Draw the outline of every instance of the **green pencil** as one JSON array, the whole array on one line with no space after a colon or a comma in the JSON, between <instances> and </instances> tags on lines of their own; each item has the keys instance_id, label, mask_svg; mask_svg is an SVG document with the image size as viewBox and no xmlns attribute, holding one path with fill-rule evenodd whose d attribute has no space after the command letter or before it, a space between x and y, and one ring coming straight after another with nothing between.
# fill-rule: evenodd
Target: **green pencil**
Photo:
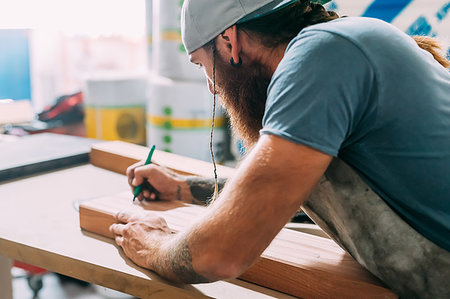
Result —
<instances>
[{"instance_id":1,"label":"green pencil","mask_svg":"<svg viewBox=\"0 0 450 299\"><path fill-rule=\"evenodd\" d=\"M154 152L155 148L155 146L154 144L151 148L147 158L144 165L147 165L151 163L152 156ZM136 197L138 196L141 191L142 187L143 187L144 183L141 184L135 188L134 193L133 202L134 202Z\"/></svg>"}]
</instances>

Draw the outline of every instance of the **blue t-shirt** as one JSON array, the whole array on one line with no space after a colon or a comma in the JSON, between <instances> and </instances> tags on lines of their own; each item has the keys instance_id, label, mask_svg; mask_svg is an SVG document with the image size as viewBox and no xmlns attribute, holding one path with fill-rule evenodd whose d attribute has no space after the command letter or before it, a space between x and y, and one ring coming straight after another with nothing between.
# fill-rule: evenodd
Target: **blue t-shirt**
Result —
<instances>
[{"instance_id":1,"label":"blue t-shirt","mask_svg":"<svg viewBox=\"0 0 450 299\"><path fill-rule=\"evenodd\" d=\"M273 134L316 149L330 155L339 157L354 168L365 181L412 227L437 245L450 251L450 73L437 62L431 54L419 48L413 39L391 25L379 20L367 18L342 18L330 22L311 26L304 29L289 44L283 58L273 76L270 84L261 134Z\"/></svg>"}]
</instances>

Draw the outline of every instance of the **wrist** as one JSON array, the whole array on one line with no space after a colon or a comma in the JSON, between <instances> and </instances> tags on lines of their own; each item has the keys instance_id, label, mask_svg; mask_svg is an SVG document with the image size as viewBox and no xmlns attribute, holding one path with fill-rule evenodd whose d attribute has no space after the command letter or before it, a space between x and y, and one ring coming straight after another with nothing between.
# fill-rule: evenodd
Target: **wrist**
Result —
<instances>
[{"instance_id":1,"label":"wrist","mask_svg":"<svg viewBox=\"0 0 450 299\"><path fill-rule=\"evenodd\" d=\"M190 190L187 180L188 180L187 177L180 177L182 178L177 178L175 181L176 189L177 187L176 194L176 199L179 201L190 204L193 203L193 199Z\"/></svg>"},{"instance_id":2,"label":"wrist","mask_svg":"<svg viewBox=\"0 0 450 299\"><path fill-rule=\"evenodd\" d=\"M152 244L148 244L153 248L147 255L147 266L146 268L151 270L159 274L160 276L167 277L167 270L170 269L168 262L168 254L170 246L169 244L173 241L173 234L165 234L159 238L156 242L152 238Z\"/></svg>"}]
</instances>

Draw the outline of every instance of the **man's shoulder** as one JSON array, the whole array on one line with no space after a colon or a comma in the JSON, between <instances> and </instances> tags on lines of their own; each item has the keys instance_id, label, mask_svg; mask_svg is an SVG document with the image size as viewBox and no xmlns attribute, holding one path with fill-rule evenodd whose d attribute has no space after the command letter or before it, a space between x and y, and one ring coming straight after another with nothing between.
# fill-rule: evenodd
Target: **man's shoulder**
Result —
<instances>
[{"instance_id":1,"label":"man's shoulder","mask_svg":"<svg viewBox=\"0 0 450 299\"><path fill-rule=\"evenodd\" d=\"M300 31L297 37L298 38L305 34L312 32L326 32L339 35L351 39L356 38L359 36L367 36L381 34L383 35L388 34L399 34L404 35L403 32L394 26L384 21L378 19L365 17L341 17L341 18L330 21L309 26Z\"/></svg>"},{"instance_id":2,"label":"man's shoulder","mask_svg":"<svg viewBox=\"0 0 450 299\"><path fill-rule=\"evenodd\" d=\"M374 49L382 39L373 31L382 32L384 26L392 27L391 25L379 20L370 18L354 17L350 18L342 18L327 22L310 26L304 29L288 44L283 58L277 69L276 75L290 76L293 72L297 74L300 69L305 71L312 67L316 72L319 69L335 70L342 72L346 65L353 65L358 61L360 68L372 68L368 58ZM387 43L385 47L390 47Z\"/></svg>"},{"instance_id":3,"label":"man's shoulder","mask_svg":"<svg viewBox=\"0 0 450 299\"><path fill-rule=\"evenodd\" d=\"M333 47L348 46L352 44L358 48L363 49L384 44L388 45L393 42L395 36L405 38L406 34L390 24L378 19L363 17L343 17L338 19L323 23L312 25L305 28L292 40L288 46L287 50L296 48L296 46L307 43L312 47Z\"/></svg>"}]
</instances>

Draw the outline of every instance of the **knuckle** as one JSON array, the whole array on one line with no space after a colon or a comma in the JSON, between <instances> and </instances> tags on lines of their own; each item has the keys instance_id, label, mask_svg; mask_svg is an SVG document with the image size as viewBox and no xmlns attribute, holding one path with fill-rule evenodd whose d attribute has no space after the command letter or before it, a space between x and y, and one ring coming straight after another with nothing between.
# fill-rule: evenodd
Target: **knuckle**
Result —
<instances>
[{"instance_id":1,"label":"knuckle","mask_svg":"<svg viewBox=\"0 0 450 299\"><path fill-rule=\"evenodd\" d=\"M135 176L143 176L143 175L145 172L145 168L143 167L139 167L135 169L134 172Z\"/></svg>"},{"instance_id":2,"label":"knuckle","mask_svg":"<svg viewBox=\"0 0 450 299\"><path fill-rule=\"evenodd\" d=\"M167 224L164 218L160 216L155 216L154 220L156 224L157 223L159 226L163 227L167 227Z\"/></svg>"},{"instance_id":3,"label":"knuckle","mask_svg":"<svg viewBox=\"0 0 450 299\"><path fill-rule=\"evenodd\" d=\"M149 164L148 166L147 164L147 170L149 175L152 176L156 175L159 171L159 169L157 165L153 164Z\"/></svg>"},{"instance_id":4,"label":"knuckle","mask_svg":"<svg viewBox=\"0 0 450 299\"><path fill-rule=\"evenodd\" d=\"M123 236L125 237L129 236L131 231L129 225L126 225L123 230Z\"/></svg>"},{"instance_id":5,"label":"knuckle","mask_svg":"<svg viewBox=\"0 0 450 299\"><path fill-rule=\"evenodd\" d=\"M132 166L129 166L126 170L127 177L128 176L130 176L132 174L133 170Z\"/></svg>"},{"instance_id":6,"label":"knuckle","mask_svg":"<svg viewBox=\"0 0 450 299\"><path fill-rule=\"evenodd\" d=\"M142 163L139 162L135 163L128 167L126 171L127 174L132 174L136 168L140 166L141 164Z\"/></svg>"}]
</instances>

